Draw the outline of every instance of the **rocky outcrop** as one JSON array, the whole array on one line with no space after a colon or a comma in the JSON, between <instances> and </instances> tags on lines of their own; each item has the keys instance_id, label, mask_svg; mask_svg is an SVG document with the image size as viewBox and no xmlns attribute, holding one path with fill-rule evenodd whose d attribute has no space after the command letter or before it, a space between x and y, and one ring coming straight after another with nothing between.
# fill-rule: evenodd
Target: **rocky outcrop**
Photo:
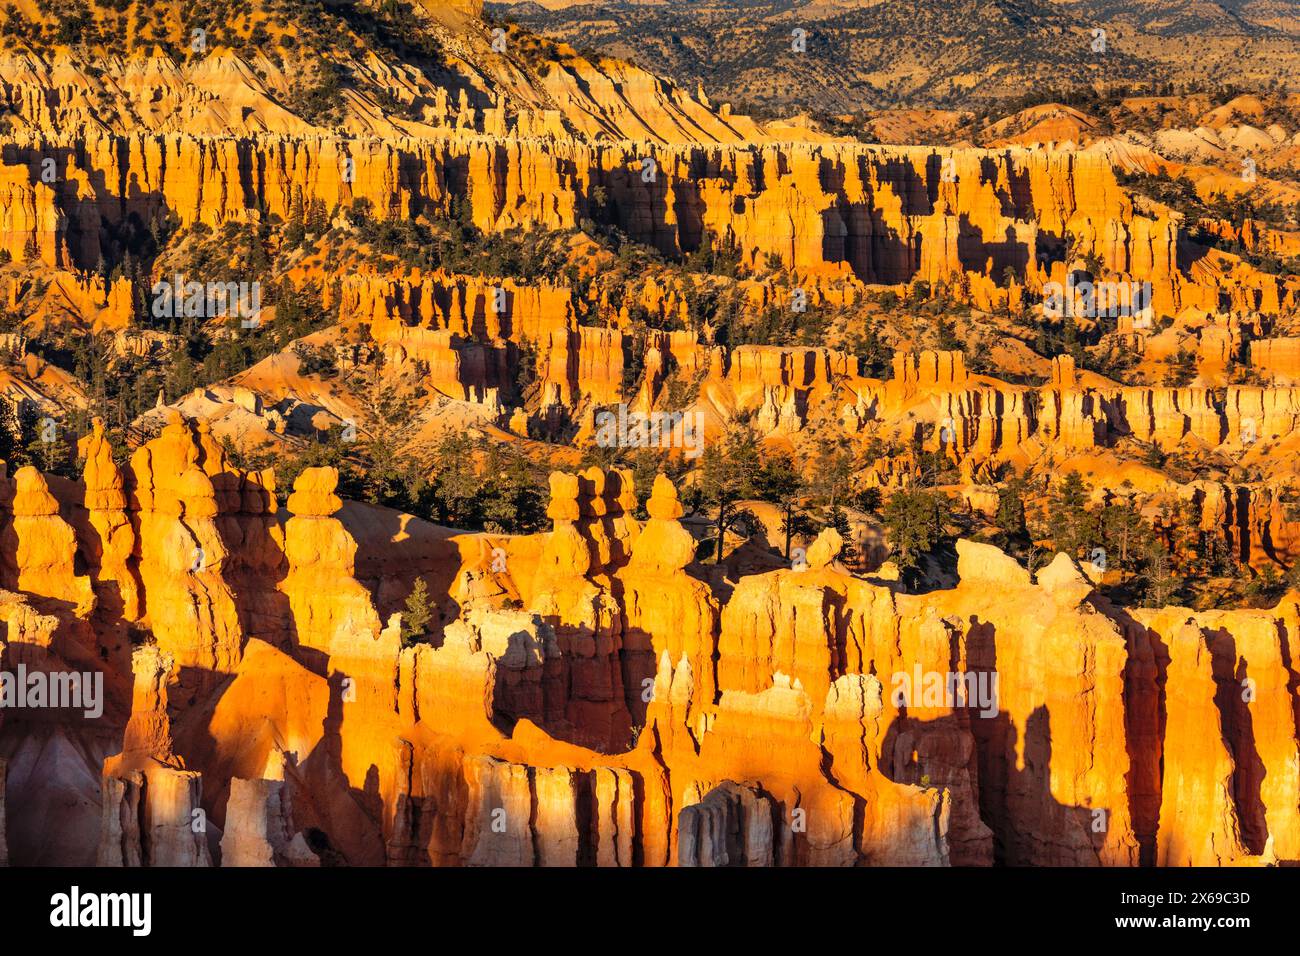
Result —
<instances>
[{"instance_id":1,"label":"rocky outcrop","mask_svg":"<svg viewBox=\"0 0 1300 956\"><path fill-rule=\"evenodd\" d=\"M293 833L290 793L284 780L252 780L232 779L225 819L226 824L221 843L221 865L227 867L320 866L319 857L309 848L302 832Z\"/></svg>"},{"instance_id":2,"label":"rocky outcrop","mask_svg":"<svg viewBox=\"0 0 1300 956\"><path fill-rule=\"evenodd\" d=\"M107 465L102 434L92 435L85 490L67 493L87 506L71 543L85 574L54 553L25 550L7 558L16 582L46 591L84 580L96 596L135 583L141 631L158 635L133 651L131 708L118 753L102 763L99 860L118 865L278 865L353 863L408 865L1032 865L1247 864L1300 858L1300 785L1292 635L1300 628L1300 604L1255 611L1122 610L1097 597L1082 570L1063 554L1033 575L993 547L960 541L957 586L919 595L850 574L841 560L842 536L827 530L792 567L744 575L720 592L700 577L676 488L660 475L639 522L630 472L594 469L551 476L551 532L518 538L461 536L455 548L406 517L411 564L380 561L372 549L392 547L394 515L340 499L333 469L305 470L283 512L265 511L257 483L227 466L205 432L178 420L138 454L130 473ZM125 600L42 614L26 602L56 599L25 591L2 600L7 666L82 645L129 606ZM213 614L175 615L155 588L192 587L196 572L163 566L157 539L182 532L224 556L192 601L229 609L228 633L212 626ZM399 637L401 601L418 573L452 604L453 618L404 647ZM57 857L61 846L13 840L13 820L29 821L41 791L27 768L18 787L10 760L10 855ZM266 567L284 567L271 604L227 550L234 540L267 541ZM51 484L28 472L15 513L33 521L60 522ZM939 384L939 356L904 370L917 395ZM54 715L43 722L73 742L96 732ZM37 724L8 714L0 735L28 740ZM100 659L112 680L121 660L110 653Z\"/></svg>"},{"instance_id":3,"label":"rocky outcrop","mask_svg":"<svg viewBox=\"0 0 1300 956\"><path fill-rule=\"evenodd\" d=\"M524 284L515 279L417 271L399 278L384 275L364 274L345 277L341 285L340 316L367 322L378 343L402 342L402 334L417 328L445 332L475 341L508 339L541 342L556 330L571 326L573 318L572 292L568 287L547 282ZM417 345L408 353L411 358L422 358Z\"/></svg>"},{"instance_id":4,"label":"rocky outcrop","mask_svg":"<svg viewBox=\"0 0 1300 956\"><path fill-rule=\"evenodd\" d=\"M1292 385L1300 384L1300 338L1292 337L1258 339L1250 344L1250 358L1252 366L1272 376L1277 384Z\"/></svg>"},{"instance_id":5,"label":"rocky outcrop","mask_svg":"<svg viewBox=\"0 0 1300 956\"><path fill-rule=\"evenodd\" d=\"M108 603L110 610L118 610L124 621L135 622L142 616L141 588L130 559L136 550L136 534L127 513L128 503L124 473L113 460L111 447L105 436L103 422L97 418L85 450L85 507L89 524L93 534L87 544L91 564L99 570L95 581L97 601Z\"/></svg>"},{"instance_id":6,"label":"rocky outcrop","mask_svg":"<svg viewBox=\"0 0 1300 956\"><path fill-rule=\"evenodd\" d=\"M103 816L98 859L99 866L211 866L209 839L215 838L201 804L202 774L184 769L184 764L173 751L166 685L175 663L154 645L143 646L134 653L132 664L135 680L131 717L127 725L122 752L103 764Z\"/></svg>"},{"instance_id":7,"label":"rocky outcrop","mask_svg":"<svg viewBox=\"0 0 1300 956\"><path fill-rule=\"evenodd\" d=\"M514 445L563 438L549 482L549 531L528 535L461 533L343 497L336 468L305 468L281 508L274 469L244 471L213 429L164 406L131 426L163 425L121 465L100 420L80 443L81 481L0 467L0 651L5 667L82 671L107 685L102 715L0 710L0 861L115 865L746 866L1229 865L1300 861L1300 753L1296 595L1267 610L1114 607L1066 554L1030 572L988 543L957 543L957 579L910 594L895 567L863 579L836 530L802 542L801 558L703 567L678 487L659 474L640 517L636 469L608 468L598 411L690 413L710 443L737 420L751 420L767 448L800 456L829 439L872 459L850 491L906 488L946 459L971 510L997 511L999 479L1089 469L1099 499L1160 512L1159 534L1198 533L1256 568L1300 559L1294 489L1281 482L1300 442L1300 353L1287 321L1300 304L1300 281L1260 257L1294 255L1296 237L1252 222L1203 224L1248 256L1204 246L1181 214L1123 188L1112 166L1127 144L978 148L865 145L792 124L766 129L633 66L483 22L480 0L417 1L438 70L399 64L329 3L315 12L336 42L323 52L293 3L260 9L274 55L213 46L173 59L189 19L158 10L155 48L89 58L48 4L27 4L0 57L6 129L0 148L0 299L17 329L0 336L10 402L91 408L101 396L62 378L48 346L68 327L98 335L119 372L184 354L188 330L140 327L153 271L207 267L226 227L277 229L275 290L310 287L338 323L233 380L186 396L186 409L220 406L275 453L348 413L321 368L368 363L430 400L411 430L414 445L446 426ZM919 349L924 322L881 330L894 360L877 379L853 338L904 298L937 316L953 301L1005 317L1015 331L990 344L1021 385L979 373L981 352ZM1059 301L1079 333L1129 355L1186 386L1123 386L1064 355L1047 362L1025 345L1028 309L1054 320ZM1086 274L1093 283L1150 283L1150 306L1095 323L1088 295L1050 291ZM347 81L324 124L307 81L333 66ZM1215 461L1213 477L1182 482L1152 466L1166 455ZM810 310L776 345L754 344L760 324ZM608 250L607 238L655 249L672 267ZM433 615L415 626L417 582L429 592ZM282 365L319 390L288 395ZM741 321L711 328L706 305ZM792 344L822 330L839 346ZM175 231L180 247L140 252Z\"/></svg>"},{"instance_id":8,"label":"rocky outcrop","mask_svg":"<svg viewBox=\"0 0 1300 956\"><path fill-rule=\"evenodd\" d=\"M75 573L76 539L74 529L60 516L60 505L51 493L45 477L33 466L18 469L13 480L12 521L0 536L0 553L13 556L8 563L14 569L5 584L18 590L63 602L71 607L77 616L86 616L95 605L90 579Z\"/></svg>"},{"instance_id":9,"label":"rocky outcrop","mask_svg":"<svg viewBox=\"0 0 1300 956\"><path fill-rule=\"evenodd\" d=\"M629 563L618 576L623 586L623 614L626 622L621 656L625 688L635 727L645 726L648 707L659 691L659 674L669 675L675 670L685 678L675 693L685 696L689 706L679 715L682 728L688 732L696 723L699 707L711 705L716 697L715 656L719 607L706 585L685 572L695 553L695 541L679 522L684 513L673 483L659 475L647 504L649 518L635 539Z\"/></svg>"},{"instance_id":10,"label":"rocky outcrop","mask_svg":"<svg viewBox=\"0 0 1300 956\"><path fill-rule=\"evenodd\" d=\"M450 729L482 727L483 722L498 722L506 728L525 718L543 725L558 702L546 699L556 689L547 682L548 664L561 655L553 628L534 615L519 611L495 611L476 606L467 608L463 616L446 627L440 647L435 650L423 644L403 650L401 660L399 711L413 721L427 721Z\"/></svg>"},{"instance_id":11,"label":"rocky outcrop","mask_svg":"<svg viewBox=\"0 0 1300 956\"><path fill-rule=\"evenodd\" d=\"M628 771L601 767L584 773L567 767L527 767L486 757L466 758L465 777L470 799L462 857L467 865L562 866L590 865L619 866L634 865L634 782Z\"/></svg>"},{"instance_id":12,"label":"rocky outcrop","mask_svg":"<svg viewBox=\"0 0 1300 956\"><path fill-rule=\"evenodd\" d=\"M771 866L774 861L772 806L769 800L752 789L738 786L730 781L725 781L705 794L697 803L682 807L678 823L678 865L686 867L755 866Z\"/></svg>"},{"instance_id":13,"label":"rocky outcrop","mask_svg":"<svg viewBox=\"0 0 1300 956\"><path fill-rule=\"evenodd\" d=\"M222 574L228 553L216 520L226 502L219 501L215 477L229 472L222 452L204 428L174 417L157 439L139 448L131 458L131 508L138 522L136 571L146 595L145 612L162 649L186 675L186 687L211 684L213 676L233 671L240 657L242 635L235 596Z\"/></svg>"},{"instance_id":14,"label":"rocky outcrop","mask_svg":"<svg viewBox=\"0 0 1300 956\"><path fill-rule=\"evenodd\" d=\"M594 487L585 486L581 476L557 472L550 475L551 498L547 514L553 521L553 529L545 540L534 577L528 609L553 628L559 654L550 661L544 681L554 688L568 688L549 695L548 725L554 725L558 734L598 750L618 749L629 737L632 725L624 688L621 655L623 644L623 621L605 569L600 562L600 546L590 535Z\"/></svg>"},{"instance_id":15,"label":"rocky outcrop","mask_svg":"<svg viewBox=\"0 0 1300 956\"><path fill-rule=\"evenodd\" d=\"M1248 851L1241 839L1241 824L1233 792L1234 762L1216 702L1212 657L1204 637L1196 627L1182 627L1170 637L1166 695L1167 719L1163 753L1165 771L1162 792L1168 807L1196 808L1178 813L1162 813L1157 846L1158 865L1209 866L1222 865L1247 857ZM1195 761L1199 772L1188 774L1183 768Z\"/></svg>"},{"instance_id":16,"label":"rocky outcrop","mask_svg":"<svg viewBox=\"0 0 1300 956\"><path fill-rule=\"evenodd\" d=\"M1278 313L1295 305L1294 286L1217 254L1179 269L1179 227L1168 214L1141 214L1115 179L1108 159L1100 153L1021 149L988 150L830 144L659 145L482 135L419 138L400 134L358 141L288 134L202 139L177 132L143 138L86 131L66 141L43 134L19 135L5 147L12 182L0 194L5 226L0 242L20 261L32 247L47 265L88 269L101 255L99 232L129 213L148 223L167 209L185 226L242 219L256 196L260 214L288 221L314 202L331 211L364 199L379 216L403 217L424 210L448 213L462 202L477 227L489 232L518 227L573 230L583 218L606 222L673 257L696 251L707 241L734 246L747 266L761 266L772 256L802 275L851 279L870 284L943 283L983 294L1011 268L1019 289L1038 294L1046 283L1065 281L1064 240L1074 238L1078 257L1095 256L1113 282L1150 281L1154 312L1171 316L1190 306L1212 310L1228 299L1233 310ZM515 328L508 284L505 309L492 316L492 302L466 285L434 277L405 287L373 279L371 291L348 290L346 300L373 317L380 301L428 320L438 313L449 329L544 332L533 325L525 297ZM41 180L42 162L53 153L66 158L57 185ZM149 184L127 195L123 183ZM945 160L956 179L942 176Z\"/></svg>"},{"instance_id":17,"label":"rocky outcrop","mask_svg":"<svg viewBox=\"0 0 1300 956\"><path fill-rule=\"evenodd\" d=\"M1139 619L1161 650L1155 673L1164 678L1163 748L1157 753L1165 770L1156 847L1157 862L1173 865L1212 865L1292 858L1297 837L1292 805L1300 785L1295 768L1300 760L1294 705L1294 665L1286 635L1295 624L1298 609L1290 596L1272 611L1190 612L1178 609L1139 613ZM1180 805L1197 808L1194 812L1177 813L1173 808ZM1184 769L1194 762L1196 771Z\"/></svg>"}]
</instances>

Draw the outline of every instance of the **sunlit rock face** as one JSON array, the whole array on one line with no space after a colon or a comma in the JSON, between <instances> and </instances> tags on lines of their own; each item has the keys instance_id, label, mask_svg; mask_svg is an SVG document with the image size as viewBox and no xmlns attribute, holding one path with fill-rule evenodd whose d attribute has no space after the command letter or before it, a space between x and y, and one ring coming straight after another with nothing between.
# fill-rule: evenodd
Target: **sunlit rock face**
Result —
<instances>
[{"instance_id":1,"label":"sunlit rock face","mask_svg":"<svg viewBox=\"0 0 1300 956\"><path fill-rule=\"evenodd\" d=\"M1078 257L1094 257L1114 283L1150 283L1144 300L1160 315L1188 309L1282 313L1295 307L1295 290L1284 278L1248 269L1179 269L1180 220L1137 210L1102 153L1012 148L993 150L825 143L593 144L578 138L544 139L484 136L378 139L359 149L339 139L284 132L239 138L194 138L182 132L145 140L76 126L33 134L29 142L14 145L6 170L27 170L0 194L0 243L18 262L32 258L57 269L84 268L100 254L96 230L126 208L146 218L168 209L185 226L201 223L214 227L249 214L249 196L259 196L261 215L289 219L296 204L318 201L329 210L364 198L382 216L464 202L475 226L490 233L512 228L574 229L584 217L605 216L632 238L674 256L695 251L706 234L731 237L749 267L777 260L811 279L848 278L871 284L952 283L981 307L1067 281L1067 264L1043 237L1075 236ZM458 286L461 304L418 306L452 330L501 328L499 319L463 308L474 303L474 283L433 276L434 284ZM79 180L84 192L77 203L40 180L41 161L50 147L69 150L67 176ZM404 281L377 277L349 294L349 303L372 312L376 297L406 299ZM129 288L95 292L105 311L99 322L125 328L133 305ZM520 327L505 329L538 340L534 293L506 287L519 297ZM1259 346L1260 361L1288 371L1287 345L1281 342ZM587 330L593 340L551 344L597 355L595 330ZM121 183L151 183L146 196L125 195ZM996 289L1008 267L1021 277L1013 288ZM590 197L597 192L613 198L609 208L595 209ZM652 182L640 175L647 160L655 164ZM428 350L436 344L412 341L409 347Z\"/></svg>"},{"instance_id":2,"label":"sunlit rock face","mask_svg":"<svg viewBox=\"0 0 1300 956\"><path fill-rule=\"evenodd\" d=\"M959 542L958 586L917 596L849 575L837 558L843 539L826 531L798 567L744 576L723 600L697 577L676 488L663 476L655 483L645 523L632 520L627 473L594 470L551 477L552 531L516 541L492 588L477 573L482 552L430 537L421 566L444 566L438 581L479 580L432 642L401 645L400 612L382 620L375 590L410 591L400 567L378 583L355 574L390 537L388 513L341 500L332 468L305 471L278 515L222 501L216 487L244 488L248 479L205 452L203 433L179 420L138 453L117 497L98 455L87 462L88 526L129 528L141 544L129 550L77 545L79 576L64 571L67 558L8 537L3 563L36 591L9 594L3 661L96 662L111 686L132 689L100 719L116 726L117 751L104 750L94 721L2 710L10 863L80 861L54 830L90 827L102 865L992 865L1223 865L1295 859L1300 831L1291 642L1300 614L1293 598L1268 611L1124 610L1094 599L1090 580L1064 555L1033 576L992 546ZM227 558L241 523L253 525L283 571L277 627L250 635L238 610L253 595ZM76 600L80 581L136 583L136 625L158 628L132 655L88 653L112 638L92 600ZM41 475L20 476L15 515L56 521ZM86 803L34 812L82 773ZM198 540L219 560L198 569L184 560Z\"/></svg>"},{"instance_id":3,"label":"sunlit rock face","mask_svg":"<svg viewBox=\"0 0 1300 956\"><path fill-rule=\"evenodd\" d=\"M955 574L920 594L883 558L855 564L840 530L826 530L794 554L755 533L716 565L701 563L701 514L686 514L702 475L608 465L597 413L689 415L709 443L742 420L814 478L805 440L904 448L861 469L865 491L908 489L926 452L950 464L966 511L997 510L999 481L1080 458L1093 464L1098 492L1161 490L1189 532L1228 544L1246 571L1300 561L1300 519L1280 483L1300 446L1300 278L1188 240L1199 227L1249 252L1300 253L1297 235L1244 223L1201 224L1124 186L1115 168L1163 168L1145 146L1037 143L1027 129L993 148L871 145L788 124L764 125L625 62L538 43L482 20L482 0L415 0L443 61L428 71L359 44L332 120L294 112L306 63L223 48L177 61L160 49L87 59L73 48L0 51L7 105L0 154L1 397L83 411L79 477L0 466L0 864L136 866L1218 866L1300 862L1300 598L1293 591L1271 608L1216 611L1118 606L1094 589L1095 572L1062 553L1027 568L986 541L958 540ZM303 228L280 279L287 300L313 286L330 323L238 372L118 424L131 449L114 448L92 383L57 368L37 331L72 327L118 358L144 359L190 334L140 323L153 284L206 238L270 228L277 244L290 222ZM439 425L547 459L540 534L464 533L360 500L325 456L277 490L277 465L346 419L345 397L307 369L309 359L419 391L393 456L418 453ZM1129 313L1104 332L1127 357L1194 364L1195 377L1110 379L1072 357L1030 350L1024 324L998 342L1019 370L1001 377L906 314L873 368L853 339L798 319L781 337L725 335L701 317L705 298L747 317L819 309L853 332L893 308L957 307L1021 320L1085 266L1126 289L1138 283L1165 329ZM1248 462L1181 483L1116 454L1137 442L1144 453ZM36 702L16 675L98 689L95 702ZM513 270L511 243L553 241L557 261ZM453 268L442 230L506 273L477 275L470 255ZM408 227L438 258L375 249ZM214 353L244 326L198 322ZM267 438L257 469L227 438ZM125 265L124 238L166 248ZM725 249L732 275L696 265ZM1029 130L1067 134L1080 128L1064 120Z\"/></svg>"}]
</instances>

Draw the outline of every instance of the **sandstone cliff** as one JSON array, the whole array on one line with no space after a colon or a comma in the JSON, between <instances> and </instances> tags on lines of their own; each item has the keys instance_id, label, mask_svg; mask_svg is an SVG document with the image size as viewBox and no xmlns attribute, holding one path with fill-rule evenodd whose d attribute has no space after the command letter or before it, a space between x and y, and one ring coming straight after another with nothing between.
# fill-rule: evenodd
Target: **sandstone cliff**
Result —
<instances>
[{"instance_id":1,"label":"sandstone cliff","mask_svg":"<svg viewBox=\"0 0 1300 956\"><path fill-rule=\"evenodd\" d=\"M179 421L138 453L120 513L142 544L114 559L113 575L139 583L140 626L154 629L158 643L137 648L130 663L134 692L120 753L102 765L100 861L117 865L313 865L321 861L410 865L858 865L1115 865L1255 862L1294 859L1300 850L1293 667L1286 635L1300 624L1293 598L1266 612L1125 611L1095 597L1090 581L1063 555L1034 577L992 547L961 542L958 586L918 595L848 575L835 559L843 542L829 531L809 551L806 567L746 575L724 601L692 573L693 548L672 483L657 481L644 525L631 519L628 474L595 470L552 478L552 532L510 541L498 586L459 590L457 617L431 642L402 647L386 593L405 593L413 570L389 564L378 580L356 577L388 535L385 513L339 500L330 469L305 472L283 512L270 516L210 489L245 487L203 457L204 434ZM251 582L222 559L203 571L160 567L176 526L205 537L214 555L251 526L283 554L282 601L262 603L257 636L244 629ZM480 583L481 550L429 536L411 563L449 588L467 572ZM179 616L163 596L206 574L205 601L229 603L228 625L214 629L212 612ZM7 818L26 820L53 783L10 786ZM47 580L40 554L14 550L20 582ZM108 581L102 549L77 547L91 581ZM11 841L13 863L31 862L32 841ZM0 740L24 739L31 725L6 721ZM106 609L79 608L68 621L101 622ZM87 483L104 486L101 460L90 458ZM14 617L7 641L23 641Z\"/></svg>"}]
</instances>

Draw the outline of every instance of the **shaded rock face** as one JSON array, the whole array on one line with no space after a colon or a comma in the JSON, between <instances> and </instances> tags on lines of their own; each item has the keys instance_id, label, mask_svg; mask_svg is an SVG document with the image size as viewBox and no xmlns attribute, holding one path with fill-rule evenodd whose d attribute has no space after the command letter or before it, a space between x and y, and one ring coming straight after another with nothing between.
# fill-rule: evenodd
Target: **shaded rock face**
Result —
<instances>
[{"instance_id":1,"label":"shaded rock face","mask_svg":"<svg viewBox=\"0 0 1300 956\"><path fill-rule=\"evenodd\" d=\"M233 779L231 785L230 796L226 811L226 824L221 843L223 866L267 867L277 866L320 866L319 858L309 847L303 834L292 832L290 793L284 780L247 780Z\"/></svg>"},{"instance_id":2,"label":"shaded rock face","mask_svg":"<svg viewBox=\"0 0 1300 956\"><path fill-rule=\"evenodd\" d=\"M168 706L167 681L175 663L172 658L148 644L135 652L132 663L135 681L131 718L125 732L122 752L106 761L103 770L103 811L98 860L99 866L211 866L207 813L201 806L202 778L200 773L184 769L184 762L174 754Z\"/></svg>"},{"instance_id":3,"label":"shaded rock face","mask_svg":"<svg viewBox=\"0 0 1300 956\"><path fill-rule=\"evenodd\" d=\"M774 861L772 810L771 802L750 788L742 788L728 780L709 791L698 803L684 807L679 814L678 831L678 865L690 867L747 866L771 866Z\"/></svg>"},{"instance_id":4,"label":"shaded rock face","mask_svg":"<svg viewBox=\"0 0 1300 956\"><path fill-rule=\"evenodd\" d=\"M210 866L211 862L205 834L195 830L203 818L194 812L200 810L201 779L197 773L155 768L151 772L133 771L106 779L104 789L104 819L97 865L107 867L147 867Z\"/></svg>"},{"instance_id":5,"label":"shaded rock face","mask_svg":"<svg viewBox=\"0 0 1300 956\"><path fill-rule=\"evenodd\" d=\"M634 779L628 771L605 768L579 772L567 767L528 767L484 757L467 758L464 770L470 802L461 857L465 865L560 866L592 865L631 866L634 861Z\"/></svg>"},{"instance_id":6,"label":"shaded rock face","mask_svg":"<svg viewBox=\"0 0 1300 956\"><path fill-rule=\"evenodd\" d=\"M1162 781L1158 820L1148 819L1148 843L1155 862L1164 865L1221 865L1257 859L1293 860L1298 833L1291 807L1300 784L1296 768L1296 673L1290 634L1295 633L1297 606L1291 596L1272 611L1172 613L1172 609L1138 614L1149 635L1151 665L1134 672L1148 700L1153 697L1151 685L1163 681L1164 698L1155 714L1164 733L1145 763L1146 779Z\"/></svg>"},{"instance_id":7,"label":"shaded rock face","mask_svg":"<svg viewBox=\"0 0 1300 956\"><path fill-rule=\"evenodd\" d=\"M436 534L413 520L403 562L385 561L397 515L341 500L331 468L304 471L280 515L259 504L265 484L228 466L203 430L176 420L121 473L91 455L85 488L57 486L73 502L52 508L56 485L28 473L14 515L70 522L77 559L9 537L0 556L21 592L0 592L0 663L98 661L112 692L100 722L0 708L0 755L8 759L7 844L11 864L101 861L103 865L991 865L1224 865L1300 859L1295 634L1300 633L1300 606L1293 595L1269 611L1120 610L1099 599L1078 567L1062 555L1034 577L993 547L960 541L957 587L918 595L851 576L838 561L842 538L824 533L796 568L745 575L722 597L693 574L693 546L673 483L658 478L640 522L629 473L594 469L551 477L551 532L507 539ZM456 615L424 644L401 645L401 600L419 573ZM155 639L125 650L114 642L126 621ZM198 540L209 561L175 560ZM252 566L279 569L269 580L253 580Z\"/></svg>"}]
</instances>

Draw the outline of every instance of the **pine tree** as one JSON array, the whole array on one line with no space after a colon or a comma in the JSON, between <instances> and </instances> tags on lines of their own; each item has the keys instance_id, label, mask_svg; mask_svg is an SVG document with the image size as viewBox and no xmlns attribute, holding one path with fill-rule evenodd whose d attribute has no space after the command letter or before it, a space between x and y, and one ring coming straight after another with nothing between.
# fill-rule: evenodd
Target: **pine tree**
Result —
<instances>
[{"instance_id":1,"label":"pine tree","mask_svg":"<svg viewBox=\"0 0 1300 956\"><path fill-rule=\"evenodd\" d=\"M853 453L844 445L838 442L823 443L817 454L810 484L816 497L825 503L829 511L835 512L848 495L849 485L854 469Z\"/></svg>"},{"instance_id":2,"label":"pine tree","mask_svg":"<svg viewBox=\"0 0 1300 956\"><path fill-rule=\"evenodd\" d=\"M432 607L427 584L423 578L417 578L411 592L406 599L401 619L401 634L403 646L407 647L426 641L428 624L432 618Z\"/></svg>"},{"instance_id":3,"label":"pine tree","mask_svg":"<svg viewBox=\"0 0 1300 956\"><path fill-rule=\"evenodd\" d=\"M780 528L784 536L784 557L789 561L791 550L791 540L794 535L806 534L811 523L799 510L799 501L805 487L804 479L788 455L777 455L764 464L758 480L760 498L778 505L781 511L782 519Z\"/></svg>"},{"instance_id":4,"label":"pine tree","mask_svg":"<svg viewBox=\"0 0 1300 956\"><path fill-rule=\"evenodd\" d=\"M301 194L295 194L290 207L288 221L282 235L284 244L290 248L299 248L305 239L306 229L304 205Z\"/></svg>"},{"instance_id":5,"label":"pine tree","mask_svg":"<svg viewBox=\"0 0 1300 956\"><path fill-rule=\"evenodd\" d=\"M721 563L727 530L740 524L748 517L748 512L738 506L738 501L755 496L761 465L758 448L758 436L748 422L739 422L732 425L722 443L710 445L702 457L700 489L703 504L717 509L715 563Z\"/></svg>"},{"instance_id":6,"label":"pine tree","mask_svg":"<svg viewBox=\"0 0 1300 956\"><path fill-rule=\"evenodd\" d=\"M852 525L846 512L838 507L831 512L830 527L834 528L841 536L843 541L839 556L846 563L855 561L858 556L858 550L855 544L856 538Z\"/></svg>"},{"instance_id":7,"label":"pine tree","mask_svg":"<svg viewBox=\"0 0 1300 956\"><path fill-rule=\"evenodd\" d=\"M1026 516L1026 509L1024 501L1025 481L1018 477L1014 477L998 489L998 506L995 520L1002 533L1003 547L1009 547L1013 545L1024 546L1030 544Z\"/></svg>"},{"instance_id":8,"label":"pine tree","mask_svg":"<svg viewBox=\"0 0 1300 956\"><path fill-rule=\"evenodd\" d=\"M943 536L947 513L947 498L940 493L914 489L896 491L886 504L882 517L888 533L893 559L902 572L910 572L918 568L923 555L931 551Z\"/></svg>"},{"instance_id":9,"label":"pine tree","mask_svg":"<svg viewBox=\"0 0 1300 956\"><path fill-rule=\"evenodd\" d=\"M1080 556L1086 546L1101 544L1092 531L1092 523L1087 507L1090 490L1077 472L1070 471L1053 491L1050 499L1049 532L1054 548L1076 557Z\"/></svg>"},{"instance_id":10,"label":"pine tree","mask_svg":"<svg viewBox=\"0 0 1300 956\"><path fill-rule=\"evenodd\" d=\"M1167 606L1174 600L1183 585L1183 581L1173 569L1173 564L1167 551L1162 543L1153 539L1144 558L1146 569L1146 590L1148 606L1158 608Z\"/></svg>"},{"instance_id":11,"label":"pine tree","mask_svg":"<svg viewBox=\"0 0 1300 956\"><path fill-rule=\"evenodd\" d=\"M18 466L16 459L16 452L22 445L22 435L21 428L15 405L7 399L0 398L0 458L9 464L9 472L11 476Z\"/></svg>"}]
</instances>

